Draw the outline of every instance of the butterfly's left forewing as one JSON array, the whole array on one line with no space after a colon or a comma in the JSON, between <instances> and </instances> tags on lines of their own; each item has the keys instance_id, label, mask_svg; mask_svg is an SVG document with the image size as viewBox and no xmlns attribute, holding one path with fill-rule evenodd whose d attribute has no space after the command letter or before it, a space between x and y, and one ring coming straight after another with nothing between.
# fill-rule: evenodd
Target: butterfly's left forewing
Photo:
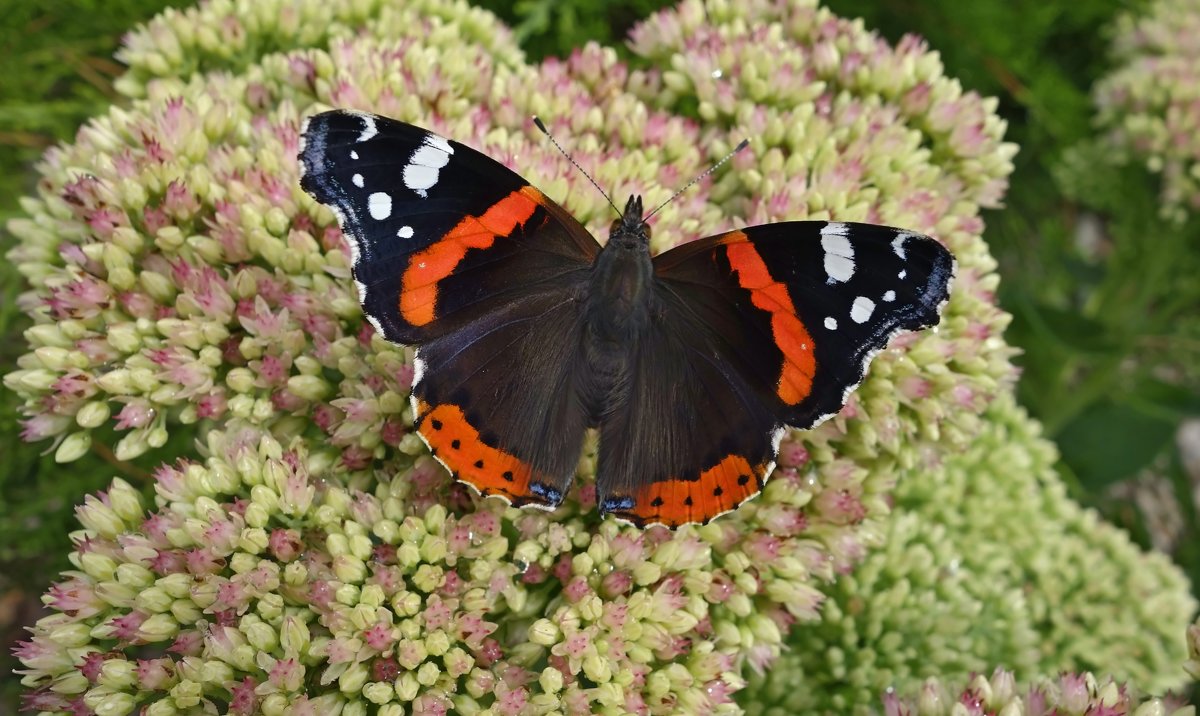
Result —
<instances>
[{"instance_id":1,"label":"butterfly's left forewing","mask_svg":"<svg viewBox=\"0 0 1200 716\"><path fill-rule=\"evenodd\" d=\"M926 236L882 226L839 222L786 222L737 230L686 244L654 258L660 322L648 334L641 350L692 362L682 371L643 361L632 380L646 386L674 380L676 388L657 396L631 395L626 411L602 427L601 463L597 486L601 508L637 524L677 525L708 520L758 493L773 465L783 428L809 429L839 411L864 376L869 361L900 330L917 330L937 324L954 274L954 260L943 246ZM683 395L692 411L653 423L665 450L642 449L648 437L619 427L622 421L660 414L652 400L671 400ZM631 452L660 462L639 478L636 465L623 463L618 456ZM693 453L672 448L695 442ZM611 454L607 473L602 459Z\"/></svg>"}]
</instances>

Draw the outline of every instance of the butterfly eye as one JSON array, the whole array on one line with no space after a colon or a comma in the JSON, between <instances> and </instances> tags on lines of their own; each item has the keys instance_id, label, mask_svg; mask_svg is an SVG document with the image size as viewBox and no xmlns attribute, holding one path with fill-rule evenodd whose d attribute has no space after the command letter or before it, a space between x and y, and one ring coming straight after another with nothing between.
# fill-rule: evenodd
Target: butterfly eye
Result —
<instances>
[{"instance_id":1,"label":"butterfly eye","mask_svg":"<svg viewBox=\"0 0 1200 716\"><path fill-rule=\"evenodd\" d=\"M650 225L644 222L641 226L641 230L648 242L652 238L652 233Z\"/></svg>"}]
</instances>

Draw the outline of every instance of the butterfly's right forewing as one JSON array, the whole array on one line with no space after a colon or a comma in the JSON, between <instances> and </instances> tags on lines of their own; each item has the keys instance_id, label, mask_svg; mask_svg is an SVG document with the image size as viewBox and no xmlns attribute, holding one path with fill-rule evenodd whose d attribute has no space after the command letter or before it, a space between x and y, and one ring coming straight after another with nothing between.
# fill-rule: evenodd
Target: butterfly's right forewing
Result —
<instances>
[{"instance_id":1,"label":"butterfly's right forewing","mask_svg":"<svg viewBox=\"0 0 1200 716\"><path fill-rule=\"evenodd\" d=\"M477 151L416 126L366 113L338 110L317 114L306 121L300 155L302 189L334 209L352 251L353 269L366 315L389 341L414 345L478 318L528 287L528 281L552 281L591 265L600 247L579 223L514 172Z\"/></svg>"}]
</instances>

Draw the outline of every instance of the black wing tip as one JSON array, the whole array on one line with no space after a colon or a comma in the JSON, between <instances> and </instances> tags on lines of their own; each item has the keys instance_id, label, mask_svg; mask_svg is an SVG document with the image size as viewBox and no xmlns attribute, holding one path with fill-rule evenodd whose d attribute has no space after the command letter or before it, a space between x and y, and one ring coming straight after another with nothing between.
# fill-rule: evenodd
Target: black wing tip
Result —
<instances>
[{"instance_id":1,"label":"black wing tip","mask_svg":"<svg viewBox=\"0 0 1200 716\"><path fill-rule=\"evenodd\" d=\"M957 276L958 264L952 252L940 242L930 237L925 237L932 245L934 255L925 294L922 298L922 305L931 310L927 321L912 331L935 326L940 323L943 312L951 297L953 284Z\"/></svg>"}]
</instances>

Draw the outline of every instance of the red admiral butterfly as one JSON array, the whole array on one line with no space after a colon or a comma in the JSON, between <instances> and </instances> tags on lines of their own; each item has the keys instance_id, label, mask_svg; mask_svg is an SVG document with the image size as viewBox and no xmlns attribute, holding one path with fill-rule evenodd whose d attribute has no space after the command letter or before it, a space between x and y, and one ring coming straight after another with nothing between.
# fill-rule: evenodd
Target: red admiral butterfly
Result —
<instances>
[{"instance_id":1,"label":"red admiral butterfly","mask_svg":"<svg viewBox=\"0 0 1200 716\"><path fill-rule=\"evenodd\" d=\"M587 428L599 428L597 498L600 511L642 526L705 523L761 492L787 427L808 429L841 410L872 357L898 332L936 325L956 266L949 252L928 236L882 226L828 221L785 222L734 230L685 244L651 258L641 198L632 196L602 247L577 220L515 173L479 152L415 126L366 113L333 110L311 117L303 128L301 188L335 211L352 249L353 272L366 316L387 341L415 346L412 398L415 426L436 458L457 478L485 495L499 495L515 505L553 509L561 503L572 482Z\"/></svg>"}]
</instances>

